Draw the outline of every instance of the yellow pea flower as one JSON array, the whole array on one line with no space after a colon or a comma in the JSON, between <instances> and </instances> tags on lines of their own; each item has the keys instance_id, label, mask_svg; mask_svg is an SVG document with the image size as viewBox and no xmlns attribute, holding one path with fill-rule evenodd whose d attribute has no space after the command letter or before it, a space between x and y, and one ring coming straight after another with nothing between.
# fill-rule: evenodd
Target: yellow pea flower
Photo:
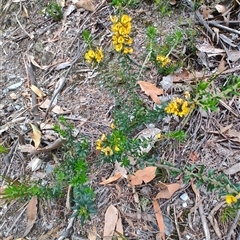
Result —
<instances>
[{"instance_id":1,"label":"yellow pea flower","mask_svg":"<svg viewBox=\"0 0 240 240\"><path fill-rule=\"evenodd\" d=\"M117 42L121 44L124 43L124 38L121 36L119 36Z\"/></svg>"},{"instance_id":2,"label":"yellow pea flower","mask_svg":"<svg viewBox=\"0 0 240 240\"><path fill-rule=\"evenodd\" d=\"M227 204L229 205L233 203L236 203L237 202L237 198L235 196L231 195L227 195L225 198Z\"/></svg>"},{"instance_id":3,"label":"yellow pea flower","mask_svg":"<svg viewBox=\"0 0 240 240\"><path fill-rule=\"evenodd\" d=\"M114 45L116 51L118 52L122 50L123 46L123 45L119 43L119 44Z\"/></svg>"},{"instance_id":4,"label":"yellow pea flower","mask_svg":"<svg viewBox=\"0 0 240 240\"><path fill-rule=\"evenodd\" d=\"M98 48L96 49L95 58L98 63L101 62L104 56L101 49Z\"/></svg>"},{"instance_id":5,"label":"yellow pea flower","mask_svg":"<svg viewBox=\"0 0 240 240\"><path fill-rule=\"evenodd\" d=\"M114 16L110 16L110 21L111 19L112 23L117 23L118 21L118 17Z\"/></svg>"},{"instance_id":6,"label":"yellow pea flower","mask_svg":"<svg viewBox=\"0 0 240 240\"><path fill-rule=\"evenodd\" d=\"M100 149L102 150L100 151L104 152L105 156L111 155L109 156L113 155L113 153L112 149L108 146L108 147Z\"/></svg>"},{"instance_id":7,"label":"yellow pea flower","mask_svg":"<svg viewBox=\"0 0 240 240\"><path fill-rule=\"evenodd\" d=\"M102 134L101 139L101 141L103 141L107 140L106 135L104 134Z\"/></svg>"},{"instance_id":8,"label":"yellow pea flower","mask_svg":"<svg viewBox=\"0 0 240 240\"><path fill-rule=\"evenodd\" d=\"M121 151L119 150L121 149L117 146L114 146L114 150L117 152Z\"/></svg>"},{"instance_id":9,"label":"yellow pea flower","mask_svg":"<svg viewBox=\"0 0 240 240\"><path fill-rule=\"evenodd\" d=\"M124 16L123 14L120 21L122 24L126 24L130 22L131 22L132 19L131 18L129 15L124 14Z\"/></svg>"},{"instance_id":10,"label":"yellow pea flower","mask_svg":"<svg viewBox=\"0 0 240 240\"><path fill-rule=\"evenodd\" d=\"M111 123L110 127L112 128L110 129L115 129L115 124L113 123Z\"/></svg>"},{"instance_id":11,"label":"yellow pea flower","mask_svg":"<svg viewBox=\"0 0 240 240\"><path fill-rule=\"evenodd\" d=\"M125 37L125 42L127 45L131 45L133 43L133 39L131 37L127 37L126 39Z\"/></svg>"},{"instance_id":12,"label":"yellow pea flower","mask_svg":"<svg viewBox=\"0 0 240 240\"><path fill-rule=\"evenodd\" d=\"M133 52L133 48L124 48L123 53L126 54L131 54Z\"/></svg>"}]
</instances>

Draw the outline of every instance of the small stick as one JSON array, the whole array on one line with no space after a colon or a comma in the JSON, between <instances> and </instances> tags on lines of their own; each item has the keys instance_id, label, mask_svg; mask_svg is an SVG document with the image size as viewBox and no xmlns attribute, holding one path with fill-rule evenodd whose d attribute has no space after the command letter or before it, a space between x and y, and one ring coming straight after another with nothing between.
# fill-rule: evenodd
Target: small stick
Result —
<instances>
[{"instance_id":1,"label":"small stick","mask_svg":"<svg viewBox=\"0 0 240 240\"><path fill-rule=\"evenodd\" d=\"M203 227L203 229L205 236L206 240L210 240L213 238L211 238L209 229L207 223L206 217L205 217L202 203L200 203L198 209L199 207L199 211Z\"/></svg>"}]
</instances>

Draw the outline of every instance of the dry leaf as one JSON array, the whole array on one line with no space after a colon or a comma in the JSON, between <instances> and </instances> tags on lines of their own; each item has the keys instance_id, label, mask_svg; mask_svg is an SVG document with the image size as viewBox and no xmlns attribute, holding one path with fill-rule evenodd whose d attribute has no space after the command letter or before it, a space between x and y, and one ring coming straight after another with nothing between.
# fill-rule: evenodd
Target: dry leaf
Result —
<instances>
[{"instance_id":1,"label":"dry leaf","mask_svg":"<svg viewBox=\"0 0 240 240\"><path fill-rule=\"evenodd\" d=\"M191 180L191 185L192 189L194 192L197 198L200 198L200 194L197 188L193 182L192 178Z\"/></svg>"},{"instance_id":2,"label":"dry leaf","mask_svg":"<svg viewBox=\"0 0 240 240\"><path fill-rule=\"evenodd\" d=\"M240 51L237 50L229 51L228 50L226 51L228 59L229 60L233 62L235 62L239 60L240 58Z\"/></svg>"},{"instance_id":3,"label":"dry leaf","mask_svg":"<svg viewBox=\"0 0 240 240\"><path fill-rule=\"evenodd\" d=\"M174 193L181 188L181 184L179 183L167 184L160 182L159 181L158 187L160 187L162 189L157 195L155 198L156 199L161 199L159 198L167 199L171 198Z\"/></svg>"},{"instance_id":4,"label":"dry leaf","mask_svg":"<svg viewBox=\"0 0 240 240\"><path fill-rule=\"evenodd\" d=\"M42 161L40 158L36 157L34 157L28 164L26 168L29 169L31 169L33 172L36 171L41 167Z\"/></svg>"},{"instance_id":5,"label":"dry leaf","mask_svg":"<svg viewBox=\"0 0 240 240\"><path fill-rule=\"evenodd\" d=\"M118 222L117 220L116 229L116 234L114 235L118 236L118 240L122 240L123 238L120 236L123 235L123 230L122 221L120 213L119 212Z\"/></svg>"},{"instance_id":6,"label":"dry leaf","mask_svg":"<svg viewBox=\"0 0 240 240\"><path fill-rule=\"evenodd\" d=\"M191 161L195 162L199 160L197 155L193 150L192 152L191 150L190 155L189 157Z\"/></svg>"},{"instance_id":7,"label":"dry leaf","mask_svg":"<svg viewBox=\"0 0 240 240\"><path fill-rule=\"evenodd\" d=\"M47 99L38 107L45 109L49 108L51 101L52 100Z\"/></svg>"},{"instance_id":8,"label":"dry leaf","mask_svg":"<svg viewBox=\"0 0 240 240\"><path fill-rule=\"evenodd\" d=\"M64 110L59 106L57 105L53 107L52 112L56 113L57 114L64 114Z\"/></svg>"},{"instance_id":9,"label":"dry leaf","mask_svg":"<svg viewBox=\"0 0 240 240\"><path fill-rule=\"evenodd\" d=\"M122 175L120 172L115 175L105 180L98 184L103 185L108 184L119 179L119 177L120 179Z\"/></svg>"},{"instance_id":10,"label":"dry leaf","mask_svg":"<svg viewBox=\"0 0 240 240\"><path fill-rule=\"evenodd\" d=\"M27 220L27 224L26 229L23 236L25 237L31 230L36 220L37 216L37 197L35 196L33 196L27 206L26 212Z\"/></svg>"},{"instance_id":11,"label":"dry leaf","mask_svg":"<svg viewBox=\"0 0 240 240\"><path fill-rule=\"evenodd\" d=\"M118 212L117 208L116 208L112 205L110 205L107 210L105 214L105 222L104 227L103 240L111 240L113 236L116 226L118 219Z\"/></svg>"},{"instance_id":12,"label":"dry leaf","mask_svg":"<svg viewBox=\"0 0 240 240\"><path fill-rule=\"evenodd\" d=\"M77 1L75 4L76 7L79 8L83 8L89 11L94 12L96 10L94 5L93 4L92 0L79 0L81 1Z\"/></svg>"},{"instance_id":13,"label":"dry leaf","mask_svg":"<svg viewBox=\"0 0 240 240\"><path fill-rule=\"evenodd\" d=\"M144 91L146 95L150 96L152 99L156 104L160 104L160 98L159 100L158 95L162 95L163 94L163 90L156 87L156 86L149 82L141 81L136 82L140 85L142 91Z\"/></svg>"},{"instance_id":14,"label":"dry leaf","mask_svg":"<svg viewBox=\"0 0 240 240\"><path fill-rule=\"evenodd\" d=\"M35 148L36 149L39 147L41 139L41 133L37 127L32 124L30 124L33 130L32 136L31 136L34 142Z\"/></svg>"},{"instance_id":15,"label":"dry leaf","mask_svg":"<svg viewBox=\"0 0 240 240\"><path fill-rule=\"evenodd\" d=\"M127 172L126 168L122 167L121 164L121 162L120 164L117 160L115 163L115 166L114 173L121 173L122 177L127 178Z\"/></svg>"},{"instance_id":16,"label":"dry leaf","mask_svg":"<svg viewBox=\"0 0 240 240\"><path fill-rule=\"evenodd\" d=\"M228 175L232 175L240 171L240 163L238 163L229 168L224 170L223 172Z\"/></svg>"},{"instance_id":17,"label":"dry leaf","mask_svg":"<svg viewBox=\"0 0 240 240\"><path fill-rule=\"evenodd\" d=\"M228 136L232 138L239 138L240 141L240 132L237 131L233 129L229 129L227 133Z\"/></svg>"},{"instance_id":18,"label":"dry leaf","mask_svg":"<svg viewBox=\"0 0 240 240\"><path fill-rule=\"evenodd\" d=\"M88 240L97 240L97 229L94 225L92 229L93 230L88 230Z\"/></svg>"},{"instance_id":19,"label":"dry leaf","mask_svg":"<svg viewBox=\"0 0 240 240\"><path fill-rule=\"evenodd\" d=\"M144 182L147 183L154 179L156 175L156 167L147 167L141 170L136 171L134 175L129 175L130 184L133 185L141 185L143 181Z\"/></svg>"},{"instance_id":20,"label":"dry leaf","mask_svg":"<svg viewBox=\"0 0 240 240\"><path fill-rule=\"evenodd\" d=\"M203 19L208 19L210 14L210 10L208 6L204 5L201 6L201 7Z\"/></svg>"},{"instance_id":21,"label":"dry leaf","mask_svg":"<svg viewBox=\"0 0 240 240\"><path fill-rule=\"evenodd\" d=\"M30 85L32 86L30 87L33 92L41 99L44 99L42 98L47 95L44 94L44 92L34 85Z\"/></svg>"},{"instance_id":22,"label":"dry leaf","mask_svg":"<svg viewBox=\"0 0 240 240\"><path fill-rule=\"evenodd\" d=\"M33 149L35 149L33 145L29 144L25 144L27 145L19 145L18 147L21 152L31 152L35 150Z\"/></svg>"},{"instance_id":23,"label":"dry leaf","mask_svg":"<svg viewBox=\"0 0 240 240\"><path fill-rule=\"evenodd\" d=\"M153 207L154 211L157 221L160 233L159 233L161 237L161 239L165 240L165 230L163 217L162 212L158 203L156 199L154 200L153 201Z\"/></svg>"},{"instance_id":24,"label":"dry leaf","mask_svg":"<svg viewBox=\"0 0 240 240\"><path fill-rule=\"evenodd\" d=\"M221 60L218 67L217 72L218 73L220 73L226 70L226 65L225 67L226 61L224 60L225 56L225 53Z\"/></svg>"},{"instance_id":25,"label":"dry leaf","mask_svg":"<svg viewBox=\"0 0 240 240\"><path fill-rule=\"evenodd\" d=\"M215 7L218 12L221 13L225 13L227 10L225 6L223 5L217 4Z\"/></svg>"}]
</instances>

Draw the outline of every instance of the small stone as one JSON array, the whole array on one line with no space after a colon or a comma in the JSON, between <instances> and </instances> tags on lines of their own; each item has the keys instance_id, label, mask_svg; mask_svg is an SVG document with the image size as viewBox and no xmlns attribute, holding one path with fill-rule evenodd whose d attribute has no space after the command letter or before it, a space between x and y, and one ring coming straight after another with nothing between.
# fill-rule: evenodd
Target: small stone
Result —
<instances>
[{"instance_id":1,"label":"small stone","mask_svg":"<svg viewBox=\"0 0 240 240\"><path fill-rule=\"evenodd\" d=\"M187 203L185 202L182 204L183 208L186 208L187 207Z\"/></svg>"},{"instance_id":2,"label":"small stone","mask_svg":"<svg viewBox=\"0 0 240 240\"><path fill-rule=\"evenodd\" d=\"M180 198L180 199L184 201L188 201L189 199L188 195L189 194L185 193L181 195Z\"/></svg>"}]
</instances>

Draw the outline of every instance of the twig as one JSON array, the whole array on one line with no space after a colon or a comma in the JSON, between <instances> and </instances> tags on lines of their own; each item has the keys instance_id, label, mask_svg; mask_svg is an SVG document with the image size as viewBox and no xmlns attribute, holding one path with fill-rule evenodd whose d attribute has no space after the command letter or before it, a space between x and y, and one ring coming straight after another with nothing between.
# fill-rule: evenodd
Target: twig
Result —
<instances>
[{"instance_id":1,"label":"twig","mask_svg":"<svg viewBox=\"0 0 240 240\"><path fill-rule=\"evenodd\" d=\"M7 167L10 163L10 160L14 154L18 143L18 140L16 140L12 147L11 148L11 149L8 154L4 157L4 161Z\"/></svg>"},{"instance_id":2,"label":"twig","mask_svg":"<svg viewBox=\"0 0 240 240\"><path fill-rule=\"evenodd\" d=\"M215 26L215 27L226 30L227 31L235 33L239 35L240 35L240 31L238 31L234 29L230 28L226 26L224 26L215 22L209 22L209 25Z\"/></svg>"},{"instance_id":3,"label":"twig","mask_svg":"<svg viewBox=\"0 0 240 240\"><path fill-rule=\"evenodd\" d=\"M9 230L8 228L7 235L8 235L16 224L17 222L25 211L27 207L28 202L26 202L25 205L26 205L21 212L14 222L11 226Z\"/></svg>"},{"instance_id":4,"label":"twig","mask_svg":"<svg viewBox=\"0 0 240 240\"><path fill-rule=\"evenodd\" d=\"M199 205L199 211L202 223L203 229L205 236L206 240L211 240L210 232L207 224L207 220L204 214L203 206L202 203Z\"/></svg>"},{"instance_id":5,"label":"twig","mask_svg":"<svg viewBox=\"0 0 240 240\"><path fill-rule=\"evenodd\" d=\"M62 240L66 238L70 235L70 231L72 227L73 223L75 219L75 217L71 217L70 219L67 227L66 230L63 231L61 235L58 239L58 240ZM77 210L74 210L73 214L74 216L77 212Z\"/></svg>"},{"instance_id":6,"label":"twig","mask_svg":"<svg viewBox=\"0 0 240 240\"><path fill-rule=\"evenodd\" d=\"M37 97L34 91L30 91L32 92L32 111L34 118L34 122L37 122L38 120L37 116L39 116L38 112L37 101ZM32 66L31 60L28 58L27 68L29 79L30 77L30 81L31 85L35 85L36 87L36 82L34 72Z\"/></svg>"},{"instance_id":7,"label":"twig","mask_svg":"<svg viewBox=\"0 0 240 240\"><path fill-rule=\"evenodd\" d=\"M54 94L46 111L43 121L45 122L46 118L51 107L55 99L59 93L63 88L67 80L67 76L68 76L71 70L74 65L78 60L82 54L82 53L86 46L86 44L84 44L81 50L79 50L75 58L72 62L69 68L66 72L65 76L64 76L60 85L57 90L56 90Z\"/></svg>"},{"instance_id":8,"label":"twig","mask_svg":"<svg viewBox=\"0 0 240 240\"><path fill-rule=\"evenodd\" d=\"M177 232L179 240L183 239L181 237L181 236L178 223L177 220L176 212L176 208L174 204L173 206L174 214L174 219L175 225Z\"/></svg>"},{"instance_id":9,"label":"twig","mask_svg":"<svg viewBox=\"0 0 240 240\"><path fill-rule=\"evenodd\" d=\"M233 223L227 235L227 239L225 240L231 240L231 236L233 232L237 225L240 215L240 210L238 210L233 222Z\"/></svg>"}]
</instances>

